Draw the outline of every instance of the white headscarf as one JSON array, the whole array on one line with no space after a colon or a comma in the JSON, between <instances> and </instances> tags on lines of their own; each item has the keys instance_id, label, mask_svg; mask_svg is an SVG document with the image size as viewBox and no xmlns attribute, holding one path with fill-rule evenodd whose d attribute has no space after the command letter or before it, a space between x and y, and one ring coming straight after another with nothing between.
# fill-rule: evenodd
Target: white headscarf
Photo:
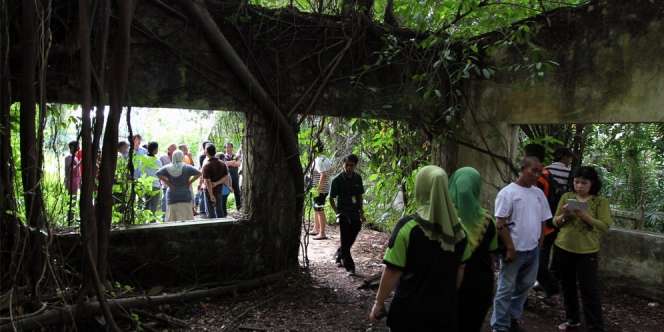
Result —
<instances>
[{"instance_id":1,"label":"white headscarf","mask_svg":"<svg viewBox=\"0 0 664 332\"><path fill-rule=\"evenodd\" d=\"M168 165L166 169L169 174L173 177L178 177L182 174L182 170L184 165L183 158L184 158L184 154L182 151L178 150L173 152L172 157L172 164Z\"/></svg>"}]
</instances>

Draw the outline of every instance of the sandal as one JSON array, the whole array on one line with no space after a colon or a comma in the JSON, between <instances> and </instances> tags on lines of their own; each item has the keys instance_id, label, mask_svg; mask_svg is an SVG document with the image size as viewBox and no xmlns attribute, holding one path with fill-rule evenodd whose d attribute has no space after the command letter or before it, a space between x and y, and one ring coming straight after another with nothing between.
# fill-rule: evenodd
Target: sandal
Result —
<instances>
[{"instance_id":1,"label":"sandal","mask_svg":"<svg viewBox=\"0 0 664 332\"><path fill-rule=\"evenodd\" d=\"M315 237L312 239L317 240L325 240L329 238L326 236L322 236L320 237Z\"/></svg>"},{"instance_id":2,"label":"sandal","mask_svg":"<svg viewBox=\"0 0 664 332\"><path fill-rule=\"evenodd\" d=\"M311 235L315 235L313 236L318 235L318 232L311 231L307 234Z\"/></svg>"}]
</instances>

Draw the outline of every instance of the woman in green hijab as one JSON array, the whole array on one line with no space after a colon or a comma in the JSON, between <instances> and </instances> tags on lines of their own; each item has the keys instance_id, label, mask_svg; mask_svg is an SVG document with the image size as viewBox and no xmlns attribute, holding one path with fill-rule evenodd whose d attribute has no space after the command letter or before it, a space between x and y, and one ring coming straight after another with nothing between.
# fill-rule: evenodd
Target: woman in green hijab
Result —
<instances>
[{"instance_id":1,"label":"woman in green hijab","mask_svg":"<svg viewBox=\"0 0 664 332\"><path fill-rule=\"evenodd\" d=\"M463 167L456 171L450 180L449 191L467 238L467 246L463 257L470 257L465 262L465 267L463 279L459 292L459 307L458 311L459 323L459 331L480 331L486 315L492 303L494 279L493 268L493 258L491 253L497 249L497 233L494 219L486 210L482 208L479 201L481 184L481 177L478 171L470 167Z\"/></svg>"},{"instance_id":2,"label":"woman in green hijab","mask_svg":"<svg viewBox=\"0 0 664 332\"><path fill-rule=\"evenodd\" d=\"M457 331L457 274L461 266L461 257L465 247L465 235L457 217L454 206L448 192L448 178L444 170L436 166L425 166L417 173L415 183L415 203L417 207L416 214L404 217L398 222L393 231L384 258L385 267L375 302L369 317L373 321L385 315L385 300L396 286L396 291L388 314L387 325L394 331L416 331L420 330Z\"/></svg>"}]
</instances>

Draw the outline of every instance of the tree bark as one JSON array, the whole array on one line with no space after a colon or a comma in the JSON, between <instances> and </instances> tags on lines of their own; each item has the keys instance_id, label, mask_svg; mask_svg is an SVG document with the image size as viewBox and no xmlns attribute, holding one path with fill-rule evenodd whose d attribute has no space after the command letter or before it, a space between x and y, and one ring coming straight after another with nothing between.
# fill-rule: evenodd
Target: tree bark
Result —
<instances>
[{"instance_id":1,"label":"tree bark","mask_svg":"<svg viewBox=\"0 0 664 332\"><path fill-rule=\"evenodd\" d=\"M99 250L97 259L99 276L102 280L106 280L108 269L107 256L110 234L113 200L112 193L117 157L116 147L118 139L118 127L126 92L130 59L131 24L136 3L132 0L118 1L119 17L118 30L116 34L114 60L111 67L112 78L110 87L109 98L110 109L105 128L102 155L99 178L99 187L96 207L97 211L98 239Z\"/></svg>"},{"instance_id":2,"label":"tree bark","mask_svg":"<svg viewBox=\"0 0 664 332\"><path fill-rule=\"evenodd\" d=\"M80 64L80 77L82 120L81 136L83 156L82 165L82 179L81 192L79 204L80 208L81 231L83 250L88 250L96 255L97 251L97 228L93 203L93 194L95 185L96 153L92 140L92 128L90 116L92 106L91 87L90 33L89 24L89 0L79 0L79 26ZM96 267L96 262L85 262L82 290L85 296L93 289L94 283L93 272Z\"/></svg>"},{"instance_id":3,"label":"tree bark","mask_svg":"<svg viewBox=\"0 0 664 332\"><path fill-rule=\"evenodd\" d=\"M256 232L257 254L254 262L249 266L264 266L270 271L277 271L296 266L298 254L301 217L292 202L295 195L294 179L286 162L282 157L285 153L283 146L276 144L266 144L277 140L277 136L274 123L255 113L246 113L246 134L243 146L243 151L252 151L244 155L244 179L267 179L263 181L246 181L243 185L243 192L245 196L244 206L248 216L248 220L254 221L260 232Z\"/></svg>"},{"instance_id":4,"label":"tree bark","mask_svg":"<svg viewBox=\"0 0 664 332\"><path fill-rule=\"evenodd\" d=\"M283 153L279 154L286 163L288 170L287 179L281 180L291 182L293 195L295 199L295 219L291 222L298 227L292 234L299 238L299 224L302 214L304 199L304 177L299 158L299 150L296 133L286 117L263 88L240 58L213 19L202 1L198 0L179 0L180 5L185 8L192 20L198 23L213 51L221 57L242 83L251 97L258 105L262 111L260 115L270 124L276 134L274 140L261 142L264 146L265 142L275 142L275 150L281 146ZM261 204L255 208L262 210L271 209L271 205ZM294 255L294 261L297 262L297 247ZM248 119L258 119L248 115ZM247 137L251 136L248 130ZM284 191L282 185L280 190Z\"/></svg>"},{"instance_id":5,"label":"tree bark","mask_svg":"<svg viewBox=\"0 0 664 332\"><path fill-rule=\"evenodd\" d=\"M0 26L0 161L0 215L0 293L12 286L11 278L13 270L11 265L14 246L17 240L18 222L16 217L17 209L14 187L13 161L11 149L11 101L10 70L9 66L10 40L6 40L8 24L4 23ZM2 1L0 5L0 22L4 22L8 22L6 2Z\"/></svg>"},{"instance_id":6,"label":"tree bark","mask_svg":"<svg viewBox=\"0 0 664 332\"><path fill-rule=\"evenodd\" d=\"M40 233L44 228L43 209L43 198L41 188L39 161L41 150L37 143L36 122L36 101L35 82L37 59L36 35L37 19L37 2L32 0L23 0L21 14L21 31L22 43L21 74L19 79L21 108L20 115L20 136L21 166L23 185L23 194L25 202L26 220L31 229L29 238L30 244L29 262L25 265L29 267L29 280L32 294L34 299L39 298L38 283L43 266L43 237Z\"/></svg>"}]
</instances>

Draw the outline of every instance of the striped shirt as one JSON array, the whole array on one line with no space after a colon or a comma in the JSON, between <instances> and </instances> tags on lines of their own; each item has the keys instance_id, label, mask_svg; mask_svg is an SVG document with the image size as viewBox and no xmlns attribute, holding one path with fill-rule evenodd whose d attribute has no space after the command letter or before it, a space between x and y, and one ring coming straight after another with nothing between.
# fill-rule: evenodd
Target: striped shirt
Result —
<instances>
[{"instance_id":1,"label":"striped shirt","mask_svg":"<svg viewBox=\"0 0 664 332\"><path fill-rule=\"evenodd\" d=\"M546 167L546 168L557 183L563 185L568 185L570 176L571 168L567 166L561 162L553 162L552 164Z\"/></svg>"},{"instance_id":2,"label":"striped shirt","mask_svg":"<svg viewBox=\"0 0 664 332\"><path fill-rule=\"evenodd\" d=\"M329 171L324 172L320 173L314 169L313 172L313 184L314 188L320 188L318 192L321 193L329 193L330 189L330 185L331 181L330 180L331 172ZM321 175L323 174L327 175L323 178L323 182L321 184Z\"/></svg>"}]
</instances>

